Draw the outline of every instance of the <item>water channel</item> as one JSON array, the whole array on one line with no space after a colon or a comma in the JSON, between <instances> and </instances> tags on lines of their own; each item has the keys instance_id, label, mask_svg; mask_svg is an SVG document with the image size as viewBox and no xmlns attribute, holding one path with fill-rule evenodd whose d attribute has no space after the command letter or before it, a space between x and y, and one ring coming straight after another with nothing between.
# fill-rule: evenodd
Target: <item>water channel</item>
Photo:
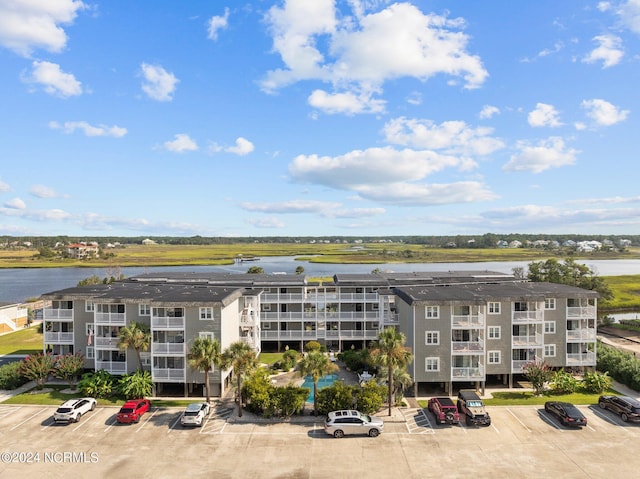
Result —
<instances>
[{"instance_id":1,"label":"water channel","mask_svg":"<svg viewBox=\"0 0 640 479\"><path fill-rule=\"evenodd\" d=\"M298 266L302 266L306 276L321 277L352 273L368 273L376 269L387 272L420 272L429 271L433 272L460 271L494 271L504 273L510 273L517 267L527 268L529 261L457 263L410 263L362 264L321 264L304 261L297 261L293 255L284 257L266 257L254 262L249 262L220 266L129 267L121 268L122 273L126 277L157 271L185 272L212 272L245 273L252 266L260 266L267 274L280 273L293 274ZM103 278L109 274L106 268L10 268L0 270L0 302L21 302L29 298L37 297L45 293L76 286L79 281L94 275ZM585 264L600 276L614 276L640 274L640 260L595 260L578 262Z\"/></svg>"}]
</instances>

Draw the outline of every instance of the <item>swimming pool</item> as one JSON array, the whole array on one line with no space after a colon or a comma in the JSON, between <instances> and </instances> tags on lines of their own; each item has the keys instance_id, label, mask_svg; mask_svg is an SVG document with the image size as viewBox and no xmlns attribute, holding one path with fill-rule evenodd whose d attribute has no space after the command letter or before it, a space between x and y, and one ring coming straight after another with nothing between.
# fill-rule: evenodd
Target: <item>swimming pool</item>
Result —
<instances>
[{"instance_id":1,"label":"swimming pool","mask_svg":"<svg viewBox=\"0 0 640 479\"><path fill-rule=\"evenodd\" d=\"M318 391L328 386L332 386L338 378L338 374L330 374L322 377L318 380L317 387ZM306 376L303 383L302 383L301 387L305 387L310 389L310 393L305 402L313 402L314 400L313 381L311 376Z\"/></svg>"}]
</instances>

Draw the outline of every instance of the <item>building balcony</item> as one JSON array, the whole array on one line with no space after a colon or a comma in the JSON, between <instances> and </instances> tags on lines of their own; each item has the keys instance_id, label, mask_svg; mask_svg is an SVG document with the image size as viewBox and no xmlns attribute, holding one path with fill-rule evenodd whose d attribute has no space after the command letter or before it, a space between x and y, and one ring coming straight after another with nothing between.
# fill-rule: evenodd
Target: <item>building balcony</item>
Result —
<instances>
[{"instance_id":1,"label":"building balcony","mask_svg":"<svg viewBox=\"0 0 640 479\"><path fill-rule=\"evenodd\" d=\"M536 359L529 359L525 360L513 360L511 361L512 367L512 373L523 373L524 369L523 369L525 365L534 361L536 361Z\"/></svg>"},{"instance_id":2,"label":"building balcony","mask_svg":"<svg viewBox=\"0 0 640 479\"><path fill-rule=\"evenodd\" d=\"M155 382L185 382L186 378L185 373L186 372L184 368L160 368L152 367L151 371L153 380Z\"/></svg>"},{"instance_id":3,"label":"building balcony","mask_svg":"<svg viewBox=\"0 0 640 479\"><path fill-rule=\"evenodd\" d=\"M567 366L596 366L596 352L587 352L585 353L568 353L566 357L566 362Z\"/></svg>"},{"instance_id":4,"label":"building balcony","mask_svg":"<svg viewBox=\"0 0 640 479\"><path fill-rule=\"evenodd\" d=\"M582 306L578 307L567 307L567 318L575 319L578 318L596 318L597 311L595 306Z\"/></svg>"},{"instance_id":5,"label":"building balcony","mask_svg":"<svg viewBox=\"0 0 640 479\"><path fill-rule=\"evenodd\" d=\"M46 331L44 334L44 340L45 344L73 344L74 340L74 332L56 332Z\"/></svg>"},{"instance_id":6,"label":"building balcony","mask_svg":"<svg viewBox=\"0 0 640 479\"><path fill-rule=\"evenodd\" d=\"M383 313L383 324L387 325L395 325L399 324L399 317L397 313Z\"/></svg>"},{"instance_id":7,"label":"building balcony","mask_svg":"<svg viewBox=\"0 0 640 479\"><path fill-rule=\"evenodd\" d=\"M544 315L542 310L536 310L532 311L512 311L512 324L521 324L542 323L544 320Z\"/></svg>"},{"instance_id":8,"label":"building balcony","mask_svg":"<svg viewBox=\"0 0 640 479\"><path fill-rule=\"evenodd\" d=\"M451 367L451 377L452 381L469 381L484 380L485 376L484 365L480 365L475 367Z\"/></svg>"},{"instance_id":9,"label":"building balcony","mask_svg":"<svg viewBox=\"0 0 640 479\"><path fill-rule=\"evenodd\" d=\"M478 340L476 341L452 341L451 344L452 353L457 354L484 354L485 344L484 340Z\"/></svg>"},{"instance_id":10,"label":"building balcony","mask_svg":"<svg viewBox=\"0 0 640 479\"><path fill-rule=\"evenodd\" d=\"M537 347L542 347L544 343L543 342L543 335L540 333L533 334L512 336L512 345L514 348Z\"/></svg>"},{"instance_id":11,"label":"building balcony","mask_svg":"<svg viewBox=\"0 0 640 479\"><path fill-rule=\"evenodd\" d=\"M103 349L108 350L119 349L119 337L94 337L94 345L95 349Z\"/></svg>"},{"instance_id":12,"label":"building balcony","mask_svg":"<svg viewBox=\"0 0 640 479\"><path fill-rule=\"evenodd\" d=\"M126 361L113 361L95 360L95 369L98 370L102 369L110 373L115 374L121 375L122 374L126 374L127 370L127 366Z\"/></svg>"},{"instance_id":13,"label":"building balcony","mask_svg":"<svg viewBox=\"0 0 640 479\"><path fill-rule=\"evenodd\" d=\"M261 300L262 304L269 303L301 303L304 298L302 293L263 293L261 296Z\"/></svg>"},{"instance_id":14,"label":"building balcony","mask_svg":"<svg viewBox=\"0 0 640 479\"><path fill-rule=\"evenodd\" d=\"M318 339L318 332L315 330L308 331L304 330L271 331L270 331L261 330L261 339L266 340L264 339L276 340L280 339L295 340L313 340Z\"/></svg>"},{"instance_id":15,"label":"building balcony","mask_svg":"<svg viewBox=\"0 0 640 479\"><path fill-rule=\"evenodd\" d=\"M72 309L63 309L43 308L43 321L49 321L53 320L58 321L72 322L74 318Z\"/></svg>"},{"instance_id":16,"label":"building balcony","mask_svg":"<svg viewBox=\"0 0 640 479\"><path fill-rule=\"evenodd\" d=\"M151 349L152 355L173 355L171 356L180 355L184 355L186 350L185 343L166 343L152 342Z\"/></svg>"},{"instance_id":17,"label":"building balcony","mask_svg":"<svg viewBox=\"0 0 640 479\"><path fill-rule=\"evenodd\" d=\"M300 311L296 312L266 312L262 311L261 314L261 321L301 321L305 318L308 313L304 313Z\"/></svg>"},{"instance_id":18,"label":"building balcony","mask_svg":"<svg viewBox=\"0 0 640 479\"><path fill-rule=\"evenodd\" d=\"M155 330L184 330L185 326L185 321L184 317L167 317L151 316L151 328Z\"/></svg>"},{"instance_id":19,"label":"building balcony","mask_svg":"<svg viewBox=\"0 0 640 479\"><path fill-rule=\"evenodd\" d=\"M340 292L338 301L342 303L357 302L378 302L379 298L377 293L344 293Z\"/></svg>"},{"instance_id":20,"label":"building balcony","mask_svg":"<svg viewBox=\"0 0 640 479\"><path fill-rule=\"evenodd\" d=\"M484 327L485 323L485 318L483 314L479 314L475 315L451 315L452 325L452 329L480 329Z\"/></svg>"},{"instance_id":21,"label":"building balcony","mask_svg":"<svg viewBox=\"0 0 640 479\"><path fill-rule=\"evenodd\" d=\"M96 325L119 325L123 326L126 325L126 317L125 313L113 313L95 312L94 315Z\"/></svg>"},{"instance_id":22,"label":"building balcony","mask_svg":"<svg viewBox=\"0 0 640 479\"><path fill-rule=\"evenodd\" d=\"M597 334L595 328L586 328L582 329L572 330L567 330L566 334L568 343L569 342L596 341Z\"/></svg>"}]
</instances>

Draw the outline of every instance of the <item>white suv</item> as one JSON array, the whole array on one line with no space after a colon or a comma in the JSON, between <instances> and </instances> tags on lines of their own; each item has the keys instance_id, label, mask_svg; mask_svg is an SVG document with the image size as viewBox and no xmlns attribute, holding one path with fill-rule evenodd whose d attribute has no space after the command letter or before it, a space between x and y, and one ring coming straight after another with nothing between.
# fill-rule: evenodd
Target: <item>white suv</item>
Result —
<instances>
[{"instance_id":1,"label":"white suv","mask_svg":"<svg viewBox=\"0 0 640 479\"><path fill-rule=\"evenodd\" d=\"M54 422L78 422L81 416L87 412L92 411L95 409L97 402L95 398L87 397L85 398L73 399L65 402L56 410L53 416Z\"/></svg>"},{"instance_id":2,"label":"white suv","mask_svg":"<svg viewBox=\"0 0 640 479\"><path fill-rule=\"evenodd\" d=\"M365 434L371 437L377 437L384 429L384 423L381 418L361 413L355 410L342 410L329 413L325 422L324 427L326 433L335 437L340 438L348 434Z\"/></svg>"},{"instance_id":3,"label":"white suv","mask_svg":"<svg viewBox=\"0 0 640 479\"><path fill-rule=\"evenodd\" d=\"M204 403L192 403L187 406L181 417L181 426L195 426L202 427L204 420L208 416L210 407L207 403L203 402Z\"/></svg>"}]
</instances>

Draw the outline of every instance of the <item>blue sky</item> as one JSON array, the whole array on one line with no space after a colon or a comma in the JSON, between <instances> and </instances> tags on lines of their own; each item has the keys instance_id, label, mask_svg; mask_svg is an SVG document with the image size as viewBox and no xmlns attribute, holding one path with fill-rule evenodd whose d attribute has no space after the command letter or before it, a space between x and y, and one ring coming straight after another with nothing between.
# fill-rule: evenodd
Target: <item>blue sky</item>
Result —
<instances>
[{"instance_id":1,"label":"blue sky","mask_svg":"<svg viewBox=\"0 0 640 479\"><path fill-rule=\"evenodd\" d=\"M639 121L640 0L432 1L392 2L381 0L182 1L0 0L0 235L155 236L471 235L488 233L593 234L639 234L640 219L637 160Z\"/></svg>"}]
</instances>

